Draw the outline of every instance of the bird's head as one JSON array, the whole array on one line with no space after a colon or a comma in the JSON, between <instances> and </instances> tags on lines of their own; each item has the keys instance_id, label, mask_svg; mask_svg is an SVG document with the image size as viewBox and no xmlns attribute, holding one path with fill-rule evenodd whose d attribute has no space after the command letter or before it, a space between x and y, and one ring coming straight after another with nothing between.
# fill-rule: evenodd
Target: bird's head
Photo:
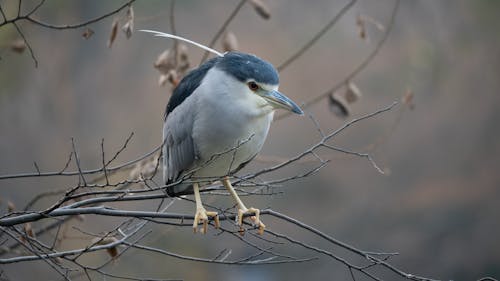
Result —
<instances>
[{"instance_id":1,"label":"bird's head","mask_svg":"<svg viewBox=\"0 0 500 281\"><path fill-rule=\"evenodd\" d=\"M226 86L237 90L240 94L257 102L261 106L267 107L273 109L284 109L300 115L304 113L297 104L283 94L278 91L279 83L279 76L277 71L272 64L253 55L236 52L227 52L224 56L219 58L215 66L225 74L229 76L233 79L225 79Z\"/></svg>"}]
</instances>

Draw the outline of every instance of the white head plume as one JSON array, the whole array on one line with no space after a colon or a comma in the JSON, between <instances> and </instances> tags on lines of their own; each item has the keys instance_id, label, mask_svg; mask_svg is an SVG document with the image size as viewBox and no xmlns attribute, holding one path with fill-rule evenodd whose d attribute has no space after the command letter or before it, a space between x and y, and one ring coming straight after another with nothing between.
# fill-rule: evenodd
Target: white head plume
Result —
<instances>
[{"instance_id":1,"label":"white head plume","mask_svg":"<svg viewBox=\"0 0 500 281\"><path fill-rule=\"evenodd\" d=\"M159 37L163 37L175 39L189 43L207 51L208 51L220 57L224 56L225 55L213 49L201 44L185 38L175 35L167 33L151 30L140 30L138 31L152 33L156 36Z\"/></svg>"}]
</instances>

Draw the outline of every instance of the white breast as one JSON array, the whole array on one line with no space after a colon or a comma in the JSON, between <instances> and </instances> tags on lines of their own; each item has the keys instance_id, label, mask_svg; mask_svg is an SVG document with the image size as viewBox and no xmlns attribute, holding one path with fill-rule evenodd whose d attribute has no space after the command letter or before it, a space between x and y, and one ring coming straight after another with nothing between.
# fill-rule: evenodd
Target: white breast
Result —
<instances>
[{"instance_id":1,"label":"white breast","mask_svg":"<svg viewBox=\"0 0 500 281\"><path fill-rule=\"evenodd\" d=\"M273 111L262 98L255 94L248 92L245 84L235 80L228 80L228 75L215 68L209 71L202 83L207 83L200 88L208 90L196 93L196 105L199 109L203 106L203 110L197 110L198 114L195 116L193 130L193 139L196 151L199 158L196 164L199 168L193 177L222 177L237 169L241 164L249 161L260 151L265 141L273 116Z\"/></svg>"}]
</instances>

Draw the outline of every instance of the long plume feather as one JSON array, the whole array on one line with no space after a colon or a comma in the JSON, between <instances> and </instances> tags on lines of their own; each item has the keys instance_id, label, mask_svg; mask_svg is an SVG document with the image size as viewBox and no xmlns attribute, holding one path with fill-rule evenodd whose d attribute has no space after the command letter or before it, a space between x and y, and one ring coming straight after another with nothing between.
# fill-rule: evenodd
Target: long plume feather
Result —
<instances>
[{"instance_id":1,"label":"long plume feather","mask_svg":"<svg viewBox=\"0 0 500 281\"><path fill-rule=\"evenodd\" d=\"M175 39L183 41L194 45L200 48L210 52L217 55L218 56L222 57L225 55L213 49L201 44L185 38L175 35L157 31L151 30L140 30L138 31L152 33L156 36L159 37L163 37Z\"/></svg>"}]
</instances>

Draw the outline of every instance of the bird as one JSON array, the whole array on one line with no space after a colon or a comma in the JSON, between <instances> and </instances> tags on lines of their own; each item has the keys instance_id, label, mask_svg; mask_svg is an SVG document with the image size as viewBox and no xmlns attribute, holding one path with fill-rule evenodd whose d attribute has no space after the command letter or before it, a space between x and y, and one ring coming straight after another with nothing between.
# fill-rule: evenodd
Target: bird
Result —
<instances>
[{"instance_id":1,"label":"bird","mask_svg":"<svg viewBox=\"0 0 500 281\"><path fill-rule=\"evenodd\" d=\"M184 76L175 88L167 104L164 116L162 152L163 178L169 196L179 196L194 193L196 208L193 224L194 233L198 232L198 226L202 224L200 232L206 233L209 217L213 219L216 228L220 227L218 213L206 210L201 201L200 188L220 180L235 201L238 207L237 224L242 232L243 217L248 214L261 235L266 227L260 220L260 209L249 208L241 201L229 178L254 159L263 147L276 109L284 109L303 116L301 108L293 101L278 91L279 83L279 73L272 64L252 54L232 51L210 59Z\"/></svg>"}]
</instances>

